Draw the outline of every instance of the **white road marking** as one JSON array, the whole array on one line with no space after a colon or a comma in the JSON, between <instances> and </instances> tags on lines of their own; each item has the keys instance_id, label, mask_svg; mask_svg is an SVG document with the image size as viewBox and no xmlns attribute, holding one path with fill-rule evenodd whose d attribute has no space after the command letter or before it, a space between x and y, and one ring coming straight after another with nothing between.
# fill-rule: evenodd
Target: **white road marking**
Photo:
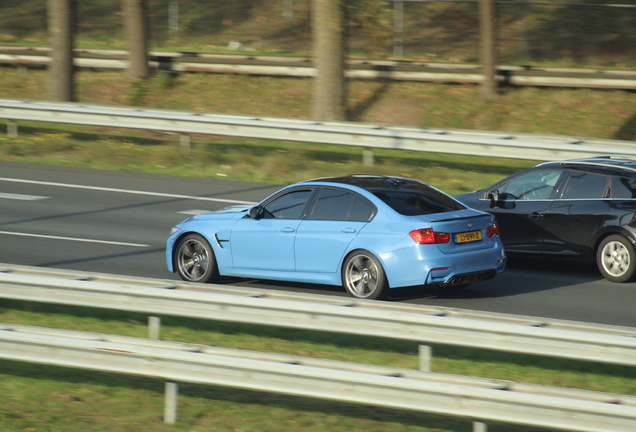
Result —
<instances>
[{"instance_id":1,"label":"white road marking","mask_svg":"<svg viewBox=\"0 0 636 432\"><path fill-rule=\"evenodd\" d=\"M187 215L197 215L207 213L213 210L200 210L194 209L192 210L180 211L176 213Z\"/></svg>"},{"instance_id":2,"label":"white road marking","mask_svg":"<svg viewBox=\"0 0 636 432\"><path fill-rule=\"evenodd\" d=\"M51 186L64 187L70 188L92 190L109 192L126 193L131 194L153 196L186 199L219 202L237 204L257 204L254 202L244 201L225 199L205 197L184 195L132 190L91 186L59 183L39 181L0 177L0 181Z\"/></svg>"},{"instance_id":3,"label":"white road marking","mask_svg":"<svg viewBox=\"0 0 636 432\"><path fill-rule=\"evenodd\" d=\"M32 201L36 200L47 199L51 197L42 196L28 195L18 194L4 193L0 193L0 199L8 199L21 200Z\"/></svg>"},{"instance_id":4,"label":"white road marking","mask_svg":"<svg viewBox=\"0 0 636 432\"><path fill-rule=\"evenodd\" d=\"M79 238L45 235L26 233L14 232L0 231L0 235L8 235L28 237L43 238L47 239L62 240L72 241L93 243L113 245L123 246L140 247L149 247L149 245L132 243L121 242Z\"/></svg>"}]
</instances>

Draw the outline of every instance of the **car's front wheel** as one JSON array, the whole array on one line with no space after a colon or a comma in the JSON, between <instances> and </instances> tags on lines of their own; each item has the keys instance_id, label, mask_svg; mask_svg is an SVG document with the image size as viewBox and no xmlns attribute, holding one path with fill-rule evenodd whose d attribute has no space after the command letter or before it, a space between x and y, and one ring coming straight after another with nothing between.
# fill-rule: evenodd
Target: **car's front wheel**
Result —
<instances>
[{"instance_id":1,"label":"car's front wheel","mask_svg":"<svg viewBox=\"0 0 636 432\"><path fill-rule=\"evenodd\" d=\"M636 257L634 247L630 241L621 235L610 235L601 242L597 250L596 257L597 265L602 275L607 279L613 282L626 282L633 279L636 268Z\"/></svg>"},{"instance_id":2,"label":"car's front wheel","mask_svg":"<svg viewBox=\"0 0 636 432\"><path fill-rule=\"evenodd\" d=\"M369 252L362 250L358 250L350 253L346 258L344 262L342 275L343 285L347 292L353 297L361 299L383 299L388 296L389 288L387 279L381 264L377 258Z\"/></svg>"},{"instance_id":3,"label":"car's front wheel","mask_svg":"<svg viewBox=\"0 0 636 432\"><path fill-rule=\"evenodd\" d=\"M210 245L201 235L195 234L189 234L181 239L178 243L175 249L175 263L176 271L183 280L191 282L200 282L204 283L212 281L218 278L218 269L214 253Z\"/></svg>"}]
</instances>

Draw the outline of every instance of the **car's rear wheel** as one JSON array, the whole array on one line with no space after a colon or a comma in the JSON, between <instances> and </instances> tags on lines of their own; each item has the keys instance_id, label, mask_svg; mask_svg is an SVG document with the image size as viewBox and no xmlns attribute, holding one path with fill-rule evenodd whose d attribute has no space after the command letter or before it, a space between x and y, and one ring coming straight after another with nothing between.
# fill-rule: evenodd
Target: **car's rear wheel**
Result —
<instances>
[{"instance_id":1,"label":"car's rear wheel","mask_svg":"<svg viewBox=\"0 0 636 432\"><path fill-rule=\"evenodd\" d=\"M389 288L388 281L381 264L377 258L369 252L362 250L357 250L350 253L346 258L344 262L342 274L343 285L347 292L353 297L361 299L383 299L388 296Z\"/></svg>"},{"instance_id":2,"label":"car's rear wheel","mask_svg":"<svg viewBox=\"0 0 636 432\"><path fill-rule=\"evenodd\" d=\"M175 255L175 263L176 271L183 280L191 282L209 282L218 278L218 269L214 253L210 245L201 235L195 234L189 234L181 239L177 245Z\"/></svg>"},{"instance_id":3,"label":"car's rear wheel","mask_svg":"<svg viewBox=\"0 0 636 432\"><path fill-rule=\"evenodd\" d=\"M633 280L636 268L636 256L634 247L630 241L621 235L610 235L601 242L597 250L596 257L597 265L602 275L607 279L613 282L624 282Z\"/></svg>"}]
</instances>

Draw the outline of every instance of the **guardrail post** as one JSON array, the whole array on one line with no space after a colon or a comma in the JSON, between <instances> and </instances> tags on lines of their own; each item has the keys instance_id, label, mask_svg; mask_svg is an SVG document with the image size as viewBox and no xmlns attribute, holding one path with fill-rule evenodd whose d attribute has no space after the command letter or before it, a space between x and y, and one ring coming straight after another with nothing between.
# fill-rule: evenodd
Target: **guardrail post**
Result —
<instances>
[{"instance_id":1,"label":"guardrail post","mask_svg":"<svg viewBox=\"0 0 636 432\"><path fill-rule=\"evenodd\" d=\"M176 422L177 418L177 407L178 387L178 383L169 381L165 383L165 395L164 418L164 423L168 423L172 424Z\"/></svg>"},{"instance_id":2,"label":"guardrail post","mask_svg":"<svg viewBox=\"0 0 636 432\"><path fill-rule=\"evenodd\" d=\"M420 344L419 347L419 371L430 372L431 370L431 361L432 349L430 345Z\"/></svg>"},{"instance_id":3,"label":"guardrail post","mask_svg":"<svg viewBox=\"0 0 636 432\"><path fill-rule=\"evenodd\" d=\"M191 148L191 139L189 135L180 135L180 145L182 154L186 154L190 152Z\"/></svg>"},{"instance_id":4,"label":"guardrail post","mask_svg":"<svg viewBox=\"0 0 636 432\"><path fill-rule=\"evenodd\" d=\"M149 338L152 339L160 339L160 333L161 321L160 317L153 316L149 316L148 320L149 334Z\"/></svg>"},{"instance_id":5,"label":"guardrail post","mask_svg":"<svg viewBox=\"0 0 636 432\"><path fill-rule=\"evenodd\" d=\"M474 422L473 423L473 432L487 432L487 427L486 423L477 421L476 421Z\"/></svg>"},{"instance_id":6,"label":"guardrail post","mask_svg":"<svg viewBox=\"0 0 636 432\"><path fill-rule=\"evenodd\" d=\"M7 134L10 136L17 137L18 135L18 128L17 123L12 122L8 122L7 125Z\"/></svg>"},{"instance_id":7,"label":"guardrail post","mask_svg":"<svg viewBox=\"0 0 636 432\"><path fill-rule=\"evenodd\" d=\"M366 166L373 166L374 164L374 158L373 151L371 150L366 149L364 150L363 151L363 165Z\"/></svg>"}]
</instances>

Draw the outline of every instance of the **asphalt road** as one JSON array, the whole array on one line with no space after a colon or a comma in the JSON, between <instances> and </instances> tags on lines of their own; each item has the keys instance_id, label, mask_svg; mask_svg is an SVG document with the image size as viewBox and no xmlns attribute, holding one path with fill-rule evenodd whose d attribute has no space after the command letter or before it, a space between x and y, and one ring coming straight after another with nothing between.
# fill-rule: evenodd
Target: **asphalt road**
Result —
<instances>
[{"instance_id":1,"label":"asphalt road","mask_svg":"<svg viewBox=\"0 0 636 432\"><path fill-rule=\"evenodd\" d=\"M165 268L164 244L171 227L195 212L208 211L239 203L257 202L276 190L277 186L219 180L201 179L0 162L0 262L4 263L169 279L177 278ZM398 290L393 301L443 306L636 327L636 283L614 284L601 278L593 264L517 259L512 257L506 271L493 280L475 284L460 292L447 292L436 289L413 288ZM344 296L344 291L338 287L253 280L229 279L226 284Z\"/></svg>"}]
</instances>

